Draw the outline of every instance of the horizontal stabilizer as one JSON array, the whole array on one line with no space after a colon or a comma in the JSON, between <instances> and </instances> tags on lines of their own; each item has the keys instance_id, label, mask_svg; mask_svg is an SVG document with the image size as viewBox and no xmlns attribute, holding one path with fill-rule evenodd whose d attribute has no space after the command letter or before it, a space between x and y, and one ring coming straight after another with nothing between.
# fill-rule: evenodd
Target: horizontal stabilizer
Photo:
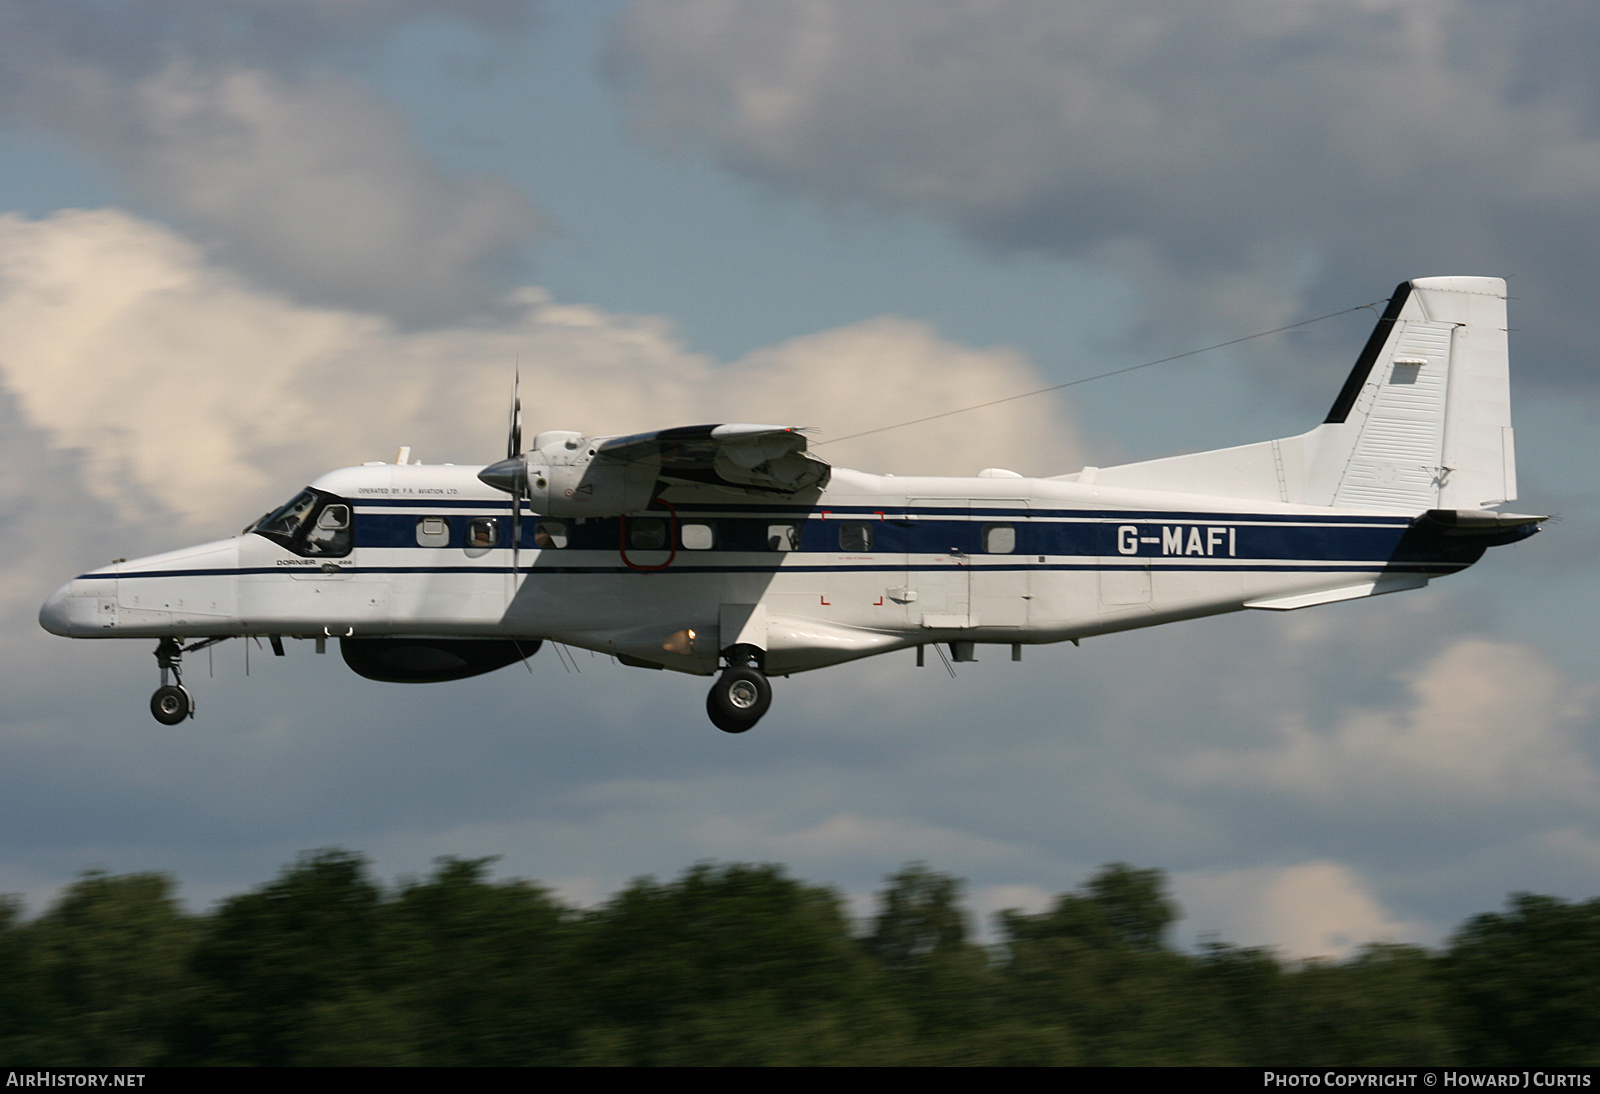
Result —
<instances>
[{"instance_id":1,"label":"horizontal stabilizer","mask_svg":"<svg viewBox=\"0 0 1600 1094\"><path fill-rule=\"evenodd\" d=\"M1245 608L1286 611L1323 604L1368 597L1427 586L1429 578L1423 574L1395 574L1364 582L1311 592L1251 601L1245 604Z\"/></svg>"},{"instance_id":2,"label":"horizontal stabilizer","mask_svg":"<svg viewBox=\"0 0 1600 1094\"><path fill-rule=\"evenodd\" d=\"M1456 537L1505 537L1504 542L1514 542L1532 534L1550 517L1474 509L1466 510L1434 509L1423 514L1417 520L1432 525L1437 534Z\"/></svg>"}]
</instances>

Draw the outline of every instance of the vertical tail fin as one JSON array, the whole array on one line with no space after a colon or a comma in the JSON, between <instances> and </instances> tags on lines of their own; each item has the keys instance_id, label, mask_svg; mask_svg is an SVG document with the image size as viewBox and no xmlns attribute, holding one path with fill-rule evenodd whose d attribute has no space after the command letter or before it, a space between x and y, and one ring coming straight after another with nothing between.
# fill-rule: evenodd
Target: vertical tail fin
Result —
<instances>
[{"instance_id":1,"label":"vertical tail fin","mask_svg":"<svg viewBox=\"0 0 1600 1094\"><path fill-rule=\"evenodd\" d=\"M1061 478L1100 485L1415 514L1430 510L1480 510L1516 498L1515 466L1510 413L1504 280L1484 277L1433 277L1399 284L1323 424L1305 434L1259 443L1106 468L1090 468Z\"/></svg>"},{"instance_id":2,"label":"vertical tail fin","mask_svg":"<svg viewBox=\"0 0 1600 1094\"><path fill-rule=\"evenodd\" d=\"M1434 277L1403 283L1397 288L1323 425L1303 437L1305 501L1344 507L1416 512L1431 509L1482 509L1516 497L1514 449L1511 425L1504 280L1484 277Z\"/></svg>"}]
</instances>

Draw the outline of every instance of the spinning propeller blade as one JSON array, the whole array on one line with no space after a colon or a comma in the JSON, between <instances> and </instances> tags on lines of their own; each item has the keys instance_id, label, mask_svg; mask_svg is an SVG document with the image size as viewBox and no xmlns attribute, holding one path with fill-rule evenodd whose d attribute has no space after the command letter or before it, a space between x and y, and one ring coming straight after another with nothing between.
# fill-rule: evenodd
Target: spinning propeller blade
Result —
<instances>
[{"instance_id":1,"label":"spinning propeller blade","mask_svg":"<svg viewBox=\"0 0 1600 1094\"><path fill-rule=\"evenodd\" d=\"M522 455L520 392L520 366L518 365L514 374L513 400L512 404L506 458L514 458Z\"/></svg>"},{"instance_id":2,"label":"spinning propeller blade","mask_svg":"<svg viewBox=\"0 0 1600 1094\"><path fill-rule=\"evenodd\" d=\"M513 582L520 565L521 515L527 478L525 464L515 477L515 483L512 493L512 513L511 526L513 550ZM520 363L514 370L513 399L507 453L509 459L519 459L523 456L522 443L520 392Z\"/></svg>"}]
</instances>

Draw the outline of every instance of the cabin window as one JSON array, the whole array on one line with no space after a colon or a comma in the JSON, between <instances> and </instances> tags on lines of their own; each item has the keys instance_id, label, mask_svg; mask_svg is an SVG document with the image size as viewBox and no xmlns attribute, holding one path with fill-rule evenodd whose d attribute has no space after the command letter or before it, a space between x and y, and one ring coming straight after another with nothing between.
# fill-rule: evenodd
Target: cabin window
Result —
<instances>
[{"instance_id":1,"label":"cabin window","mask_svg":"<svg viewBox=\"0 0 1600 1094\"><path fill-rule=\"evenodd\" d=\"M798 550L800 543L800 531L798 525L791 523L767 525L766 542L768 550L784 552Z\"/></svg>"},{"instance_id":2,"label":"cabin window","mask_svg":"<svg viewBox=\"0 0 1600 1094\"><path fill-rule=\"evenodd\" d=\"M533 537L534 545L540 549L561 549L567 547L569 540L568 522L561 520L539 519L535 528Z\"/></svg>"},{"instance_id":3,"label":"cabin window","mask_svg":"<svg viewBox=\"0 0 1600 1094\"><path fill-rule=\"evenodd\" d=\"M667 548L667 523L663 518L643 517L628 520L629 545L633 550L661 550Z\"/></svg>"},{"instance_id":4,"label":"cabin window","mask_svg":"<svg viewBox=\"0 0 1600 1094\"><path fill-rule=\"evenodd\" d=\"M470 549L488 549L498 545L499 535L499 523L496 518L478 517L472 519L469 524L466 545Z\"/></svg>"},{"instance_id":5,"label":"cabin window","mask_svg":"<svg viewBox=\"0 0 1600 1094\"><path fill-rule=\"evenodd\" d=\"M420 517L416 524L416 540L418 545L428 547L448 547L450 536L449 523L444 517Z\"/></svg>"},{"instance_id":6,"label":"cabin window","mask_svg":"<svg viewBox=\"0 0 1600 1094\"><path fill-rule=\"evenodd\" d=\"M840 550L847 552L869 552L872 548L873 537L871 524L863 521L847 521L840 524L839 537Z\"/></svg>"},{"instance_id":7,"label":"cabin window","mask_svg":"<svg viewBox=\"0 0 1600 1094\"><path fill-rule=\"evenodd\" d=\"M982 529L983 548L986 553L997 554L1010 554L1016 550L1016 538L1015 527L1010 524L985 524Z\"/></svg>"},{"instance_id":8,"label":"cabin window","mask_svg":"<svg viewBox=\"0 0 1600 1094\"><path fill-rule=\"evenodd\" d=\"M681 526L680 536L682 547L688 550L710 550L714 544L714 530L711 524L703 523L686 523Z\"/></svg>"}]
</instances>

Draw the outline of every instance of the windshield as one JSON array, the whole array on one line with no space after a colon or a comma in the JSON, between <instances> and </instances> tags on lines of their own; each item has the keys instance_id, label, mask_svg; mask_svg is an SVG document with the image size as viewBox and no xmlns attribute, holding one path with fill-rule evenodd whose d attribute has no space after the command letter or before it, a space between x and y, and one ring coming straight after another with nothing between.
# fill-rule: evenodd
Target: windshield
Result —
<instances>
[{"instance_id":1,"label":"windshield","mask_svg":"<svg viewBox=\"0 0 1600 1094\"><path fill-rule=\"evenodd\" d=\"M318 499L315 492L308 489L302 492L283 506L261 519L253 530L276 538L280 536L291 537L299 532L316 506Z\"/></svg>"},{"instance_id":2,"label":"windshield","mask_svg":"<svg viewBox=\"0 0 1600 1094\"><path fill-rule=\"evenodd\" d=\"M349 554L352 544L352 516L349 504L336 496L308 488L283 506L265 516L249 530L306 557L339 557Z\"/></svg>"}]
</instances>

